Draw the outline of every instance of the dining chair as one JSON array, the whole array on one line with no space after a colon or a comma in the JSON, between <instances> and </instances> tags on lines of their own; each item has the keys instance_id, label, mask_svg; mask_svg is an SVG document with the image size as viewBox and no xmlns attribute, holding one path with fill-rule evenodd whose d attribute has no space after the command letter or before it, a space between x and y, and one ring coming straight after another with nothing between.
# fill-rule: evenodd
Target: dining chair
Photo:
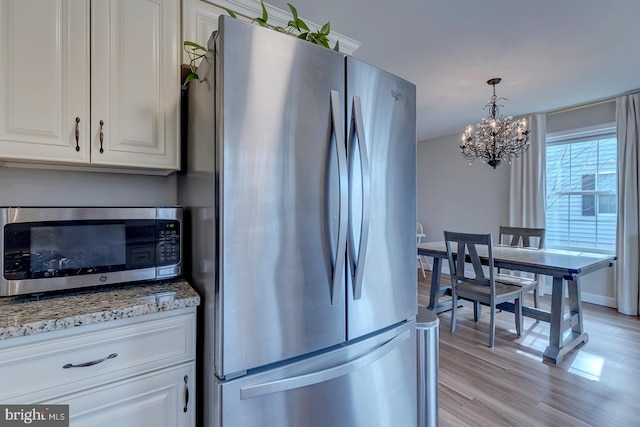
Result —
<instances>
[{"instance_id":1,"label":"dining chair","mask_svg":"<svg viewBox=\"0 0 640 427\"><path fill-rule=\"evenodd\" d=\"M514 247L521 247L537 249L544 248L545 228L532 228L500 226L499 231L499 244L508 245ZM538 274L534 274L533 278L520 276L519 274L508 273L504 273L498 269L498 273L494 279L498 282L523 287L523 294L533 290L534 300L534 307L538 308L538 295L539 279Z\"/></svg>"},{"instance_id":2,"label":"dining chair","mask_svg":"<svg viewBox=\"0 0 640 427\"><path fill-rule=\"evenodd\" d=\"M420 256L422 255L417 255L417 260L418 260L423 277L424 278L426 279L426 274L424 266L426 263L427 269L427 270L431 270L431 267L426 257ZM418 244L422 243L422 239L424 236L423 225L422 227L421 223L417 223L417 244Z\"/></svg>"},{"instance_id":3,"label":"dining chair","mask_svg":"<svg viewBox=\"0 0 640 427\"><path fill-rule=\"evenodd\" d=\"M445 241L452 285L452 304L451 333L455 332L457 311L459 298L474 302L474 321L479 322L481 305L490 306L490 324L489 347L493 349L495 338L495 321L496 305L508 301L513 301L515 306L515 319L517 336L521 336L522 326L522 305L523 289L519 286L496 282L491 234L474 234L444 231ZM488 279L481 263L480 253L486 253L488 264ZM473 272L466 271L465 267L468 261L473 268ZM453 255L452 244L456 244L456 256Z\"/></svg>"}]
</instances>

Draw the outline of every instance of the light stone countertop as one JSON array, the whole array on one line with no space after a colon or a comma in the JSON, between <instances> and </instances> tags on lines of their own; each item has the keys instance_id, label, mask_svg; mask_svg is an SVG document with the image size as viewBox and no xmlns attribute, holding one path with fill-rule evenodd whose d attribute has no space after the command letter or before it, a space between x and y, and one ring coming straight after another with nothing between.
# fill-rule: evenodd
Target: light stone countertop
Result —
<instances>
[{"instance_id":1,"label":"light stone countertop","mask_svg":"<svg viewBox=\"0 0 640 427\"><path fill-rule=\"evenodd\" d=\"M159 282L145 282L65 291L60 293L44 294L37 297L30 295L0 298L0 340L69 328L83 325L139 316L147 314L195 306L200 305L200 297L187 281L181 278Z\"/></svg>"}]
</instances>

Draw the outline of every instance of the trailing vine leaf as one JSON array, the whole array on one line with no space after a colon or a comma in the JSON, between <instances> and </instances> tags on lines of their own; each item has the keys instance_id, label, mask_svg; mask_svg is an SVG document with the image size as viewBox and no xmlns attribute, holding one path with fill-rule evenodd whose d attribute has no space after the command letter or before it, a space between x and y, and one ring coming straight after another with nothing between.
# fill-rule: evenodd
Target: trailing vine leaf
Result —
<instances>
[{"instance_id":1,"label":"trailing vine leaf","mask_svg":"<svg viewBox=\"0 0 640 427\"><path fill-rule=\"evenodd\" d=\"M252 22L254 22L263 27L265 27L275 29L275 27L270 27L268 24L268 13L264 4L263 0L261 0L262 14L262 15L263 16L254 18Z\"/></svg>"},{"instance_id":2,"label":"trailing vine leaf","mask_svg":"<svg viewBox=\"0 0 640 427\"><path fill-rule=\"evenodd\" d=\"M268 15L264 2L261 0L262 13L262 19L266 22L268 19Z\"/></svg>"},{"instance_id":3,"label":"trailing vine leaf","mask_svg":"<svg viewBox=\"0 0 640 427\"><path fill-rule=\"evenodd\" d=\"M320 31L321 34L328 35L330 31L330 24L328 21L322 28Z\"/></svg>"},{"instance_id":4,"label":"trailing vine leaf","mask_svg":"<svg viewBox=\"0 0 640 427\"><path fill-rule=\"evenodd\" d=\"M206 48L194 42L184 40L183 44L183 48L188 55L190 60L189 65L191 73L185 78L183 85L187 85L190 81L195 80L199 81L199 77L196 73L197 68L196 61L204 57L207 50Z\"/></svg>"},{"instance_id":5,"label":"trailing vine leaf","mask_svg":"<svg viewBox=\"0 0 640 427\"><path fill-rule=\"evenodd\" d=\"M295 7L289 3L287 3L290 9L292 16L292 20L288 21L288 26L293 27L300 31L300 29L298 25L298 18L297 11Z\"/></svg>"},{"instance_id":6,"label":"trailing vine leaf","mask_svg":"<svg viewBox=\"0 0 640 427\"><path fill-rule=\"evenodd\" d=\"M297 24L297 25L301 31L310 31L308 26L307 25L303 20L298 18L296 22Z\"/></svg>"},{"instance_id":7,"label":"trailing vine leaf","mask_svg":"<svg viewBox=\"0 0 640 427\"><path fill-rule=\"evenodd\" d=\"M336 42L333 49L334 51L339 52L339 40L336 40Z\"/></svg>"},{"instance_id":8,"label":"trailing vine leaf","mask_svg":"<svg viewBox=\"0 0 640 427\"><path fill-rule=\"evenodd\" d=\"M192 50L206 50L206 48L194 42L188 41L184 41L184 46L185 50L188 48ZM188 51L187 51L188 53L190 52Z\"/></svg>"},{"instance_id":9,"label":"trailing vine leaf","mask_svg":"<svg viewBox=\"0 0 640 427\"><path fill-rule=\"evenodd\" d=\"M186 86L189 82L193 80L198 80L199 82L199 78L198 74L194 73L190 73L185 79L183 86Z\"/></svg>"},{"instance_id":10,"label":"trailing vine leaf","mask_svg":"<svg viewBox=\"0 0 640 427\"><path fill-rule=\"evenodd\" d=\"M237 19L237 17L235 13L231 10L223 7L223 8L227 13L229 16L235 19Z\"/></svg>"}]
</instances>

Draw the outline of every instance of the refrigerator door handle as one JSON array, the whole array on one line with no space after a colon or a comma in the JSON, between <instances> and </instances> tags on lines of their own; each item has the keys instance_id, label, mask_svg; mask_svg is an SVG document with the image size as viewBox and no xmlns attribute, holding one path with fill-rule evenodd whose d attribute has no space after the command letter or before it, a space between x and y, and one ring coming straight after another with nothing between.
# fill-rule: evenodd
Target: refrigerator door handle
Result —
<instances>
[{"instance_id":1,"label":"refrigerator door handle","mask_svg":"<svg viewBox=\"0 0 640 427\"><path fill-rule=\"evenodd\" d=\"M332 281L331 296L331 304L334 305L340 304L344 280L344 274L345 258L348 224L348 176L346 155L346 148L344 142L344 129L341 118L342 116L340 106L340 95L338 91L331 90L331 113L333 133L336 145L337 158L338 162L339 186L339 214L338 235L336 247Z\"/></svg>"},{"instance_id":2,"label":"refrigerator door handle","mask_svg":"<svg viewBox=\"0 0 640 427\"><path fill-rule=\"evenodd\" d=\"M375 350L358 358L344 364L308 374L248 386L240 388L240 399L243 400L263 396L269 394L301 388L324 382L349 374L370 364L381 358L394 349L411 336L411 330L406 330L401 333Z\"/></svg>"},{"instance_id":3,"label":"refrigerator door handle","mask_svg":"<svg viewBox=\"0 0 640 427\"><path fill-rule=\"evenodd\" d=\"M357 138L360 165L362 188L362 219L360 227L360 240L358 246L358 253L357 258L355 252L354 229L354 225L352 221L352 215L349 215L350 243L349 248L349 257L351 266L354 300L361 299L363 281L364 265L366 257L369 232L370 208L370 186L371 176L367 150L366 138L364 132L364 125L361 101L360 96L354 96L352 106L352 128L349 133L352 142L355 134ZM351 160L355 157L351 155Z\"/></svg>"}]
</instances>

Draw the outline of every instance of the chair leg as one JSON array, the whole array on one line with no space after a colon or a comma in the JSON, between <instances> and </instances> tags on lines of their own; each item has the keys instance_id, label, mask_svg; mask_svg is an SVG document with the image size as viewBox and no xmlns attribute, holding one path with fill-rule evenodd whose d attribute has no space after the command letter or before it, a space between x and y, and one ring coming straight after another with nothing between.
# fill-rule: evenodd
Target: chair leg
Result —
<instances>
[{"instance_id":1,"label":"chair leg","mask_svg":"<svg viewBox=\"0 0 640 427\"><path fill-rule=\"evenodd\" d=\"M419 263L422 273L424 279L426 279L426 275L425 270L423 264L422 257L420 256L418 256L418 259Z\"/></svg>"},{"instance_id":2,"label":"chair leg","mask_svg":"<svg viewBox=\"0 0 640 427\"><path fill-rule=\"evenodd\" d=\"M534 293L534 307L537 308L538 308L538 288L539 284L536 284L536 285L533 291Z\"/></svg>"},{"instance_id":3,"label":"chair leg","mask_svg":"<svg viewBox=\"0 0 640 427\"><path fill-rule=\"evenodd\" d=\"M451 321L451 325L450 330L452 333L455 332L456 323L457 311L457 295L454 288L452 286L452 300Z\"/></svg>"},{"instance_id":4,"label":"chair leg","mask_svg":"<svg viewBox=\"0 0 640 427\"><path fill-rule=\"evenodd\" d=\"M424 257L425 262L427 267L427 271L428 270L432 271L432 268L427 257Z\"/></svg>"},{"instance_id":5,"label":"chair leg","mask_svg":"<svg viewBox=\"0 0 640 427\"><path fill-rule=\"evenodd\" d=\"M478 301L474 301L474 322L479 322L481 315L481 305Z\"/></svg>"},{"instance_id":6,"label":"chair leg","mask_svg":"<svg viewBox=\"0 0 640 427\"><path fill-rule=\"evenodd\" d=\"M522 307L523 296L522 292L520 297L515 299L515 315L516 329L517 335L519 338L522 334L522 322L523 324Z\"/></svg>"},{"instance_id":7,"label":"chair leg","mask_svg":"<svg viewBox=\"0 0 640 427\"><path fill-rule=\"evenodd\" d=\"M492 305L490 311L490 328L489 343L489 347L492 348L494 347L495 335L495 315L496 309L495 305Z\"/></svg>"}]
</instances>

